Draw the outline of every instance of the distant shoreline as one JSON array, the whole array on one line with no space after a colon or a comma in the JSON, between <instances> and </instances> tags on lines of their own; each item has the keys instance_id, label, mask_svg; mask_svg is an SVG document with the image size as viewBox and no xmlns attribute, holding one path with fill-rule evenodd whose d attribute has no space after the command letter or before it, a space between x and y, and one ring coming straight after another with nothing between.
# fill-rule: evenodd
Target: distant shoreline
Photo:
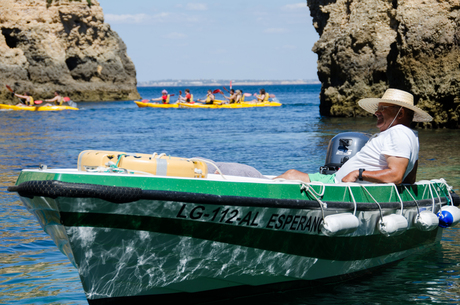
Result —
<instances>
[{"instance_id":1,"label":"distant shoreline","mask_svg":"<svg viewBox=\"0 0 460 305\"><path fill-rule=\"evenodd\" d=\"M230 80L160 80L158 81L139 82L136 87L167 87L200 86L230 86ZM298 85L317 84L321 83L317 80L232 80L232 86L245 86L243 85L251 86L274 85Z\"/></svg>"}]
</instances>

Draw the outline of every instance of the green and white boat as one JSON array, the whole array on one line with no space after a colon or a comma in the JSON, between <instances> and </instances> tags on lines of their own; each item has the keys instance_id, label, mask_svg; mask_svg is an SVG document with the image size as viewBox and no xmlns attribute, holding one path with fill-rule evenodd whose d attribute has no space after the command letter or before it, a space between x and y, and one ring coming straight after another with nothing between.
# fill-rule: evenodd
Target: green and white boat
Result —
<instances>
[{"instance_id":1,"label":"green and white boat","mask_svg":"<svg viewBox=\"0 0 460 305\"><path fill-rule=\"evenodd\" d=\"M244 177L207 173L206 163L197 159L173 158L162 155L149 155L85 151L80 154L77 169L28 169L21 172L15 186L9 187L8 191L17 192L25 206L38 220L44 230L78 270L89 304L117 304L128 301L141 302L180 302L191 304L220 300L259 293L303 287L353 277L419 252L439 242L445 227L455 224L460 218L458 198L443 179L419 182L413 185L373 184L307 184L296 181L278 181L273 179Z\"/></svg>"}]
</instances>

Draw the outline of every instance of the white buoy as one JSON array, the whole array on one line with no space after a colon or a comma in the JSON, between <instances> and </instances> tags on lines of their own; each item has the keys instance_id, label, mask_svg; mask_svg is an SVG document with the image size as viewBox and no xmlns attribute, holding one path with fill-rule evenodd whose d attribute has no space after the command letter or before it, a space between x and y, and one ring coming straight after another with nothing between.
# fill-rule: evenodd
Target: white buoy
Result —
<instances>
[{"instance_id":1,"label":"white buoy","mask_svg":"<svg viewBox=\"0 0 460 305\"><path fill-rule=\"evenodd\" d=\"M321 225L321 232L327 236L331 236L352 233L357 229L359 225L359 221L357 217L351 213L343 213L339 214L327 215Z\"/></svg>"},{"instance_id":2,"label":"white buoy","mask_svg":"<svg viewBox=\"0 0 460 305\"><path fill-rule=\"evenodd\" d=\"M398 235L404 232L408 227L408 222L406 218L404 216L395 214L390 214L392 215L384 216L378 225L378 230L384 235L388 237Z\"/></svg>"},{"instance_id":3,"label":"white buoy","mask_svg":"<svg viewBox=\"0 0 460 305\"><path fill-rule=\"evenodd\" d=\"M440 209L442 210L438 212L439 222L439 226L444 228L453 226L457 224L460 220L460 209L454 206L445 206Z\"/></svg>"},{"instance_id":4,"label":"white buoy","mask_svg":"<svg viewBox=\"0 0 460 305\"><path fill-rule=\"evenodd\" d=\"M437 228L439 224L439 220L438 216L430 211L425 210L421 212L415 217L414 223L417 228L422 231L431 231Z\"/></svg>"}]
</instances>

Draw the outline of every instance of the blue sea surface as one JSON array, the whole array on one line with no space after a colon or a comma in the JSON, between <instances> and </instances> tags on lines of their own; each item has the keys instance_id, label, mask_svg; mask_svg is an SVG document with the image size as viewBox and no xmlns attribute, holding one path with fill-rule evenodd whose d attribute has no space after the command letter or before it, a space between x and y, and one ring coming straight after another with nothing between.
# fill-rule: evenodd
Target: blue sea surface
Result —
<instances>
[{"instance_id":1,"label":"blue sea surface","mask_svg":"<svg viewBox=\"0 0 460 305\"><path fill-rule=\"evenodd\" d=\"M90 149L146 153L166 153L173 156L188 157L202 157L218 161L243 163L254 167L264 174L277 176L292 167L307 172L316 172L324 163L329 140L338 133L348 131L377 132L374 118L326 118L319 115L319 101L320 85L284 85L263 87L272 94L284 105L279 107L232 109L168 109L138 108L132 101L79 103L80 111L45 112L0 111L0 304L87 304L77 271L43 231L37 222L21 203L17 194L7 192L7 187L14 184L21 170L44 164L51 168L76 168L78 153ZM455 227L445 230L441 244L421 253L356 280L333 285L312 291L308 289L240 300L252 304L409 304L460 304L460 245L459 228ZM418 179L444 178L460 193L460 130L418 130L421 147L419 159ZM160 97L163 88L139 87L142 98ZM196 98L203 98L209 87L189 87ZM244 92L255 93L261 88L253 86L241 86ZM176 96L181 88L165 88Z\"/></svg>"}]
</instances>

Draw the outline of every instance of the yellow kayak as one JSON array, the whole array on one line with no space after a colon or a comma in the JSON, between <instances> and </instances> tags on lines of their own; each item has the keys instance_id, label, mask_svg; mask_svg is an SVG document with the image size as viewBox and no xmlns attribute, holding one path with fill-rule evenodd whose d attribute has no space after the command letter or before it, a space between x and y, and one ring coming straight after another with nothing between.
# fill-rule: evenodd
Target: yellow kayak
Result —
<instances>
[{"instance_id":1,"label":"yellow kayak","mask_svg":"<svg viewBox=\"0 0 460 305\"><path fill-rule=\"evenodd\" d=\"M219 105L215 104L206 104L198 103L194 102L196 103L178 103L179 108L219 108Z\"/></svg>"},{"instance_id":2,"label":"yellow kayak","mask_svg":"<svg viewBox=\"0 0 460 305\"><path fill-rule=\"evenodd\" d=\"M178 104L168 104L156 103L152 103L140 101L134 101L139 108L151 107L152 108L178 108Z\"/></svg>"},{"instance_id":3,"label":"yellow kayak","mask_svg":"<svg viewBox=\"0 0 460 305\"><path fill-rule=\"evenodd\" d=\"M22 106L12 105L0 104L0 109L14 110L19 111L52 111L73 110L79 110L78 108L67 106L59 106L55 105L51 106Z\"/></svg>"},{"instance_id":4,"label":"yellow kayak","mask_svg":"<svg viewBox=\"0 0 460 305\"><path fill-rule=\"evenodd\" d=\"M257 103L246 102L238 103L227 104L223 104L224 101L216 100L215 99L214 104L206 104L196 103L192 104L188 103L178 103L179 107L182 108L229 108L233 109L240 108L266 107L273 107L282 106L282 104L278 102L274 102L270 101Z\"/></svg>"}]
</instances>

